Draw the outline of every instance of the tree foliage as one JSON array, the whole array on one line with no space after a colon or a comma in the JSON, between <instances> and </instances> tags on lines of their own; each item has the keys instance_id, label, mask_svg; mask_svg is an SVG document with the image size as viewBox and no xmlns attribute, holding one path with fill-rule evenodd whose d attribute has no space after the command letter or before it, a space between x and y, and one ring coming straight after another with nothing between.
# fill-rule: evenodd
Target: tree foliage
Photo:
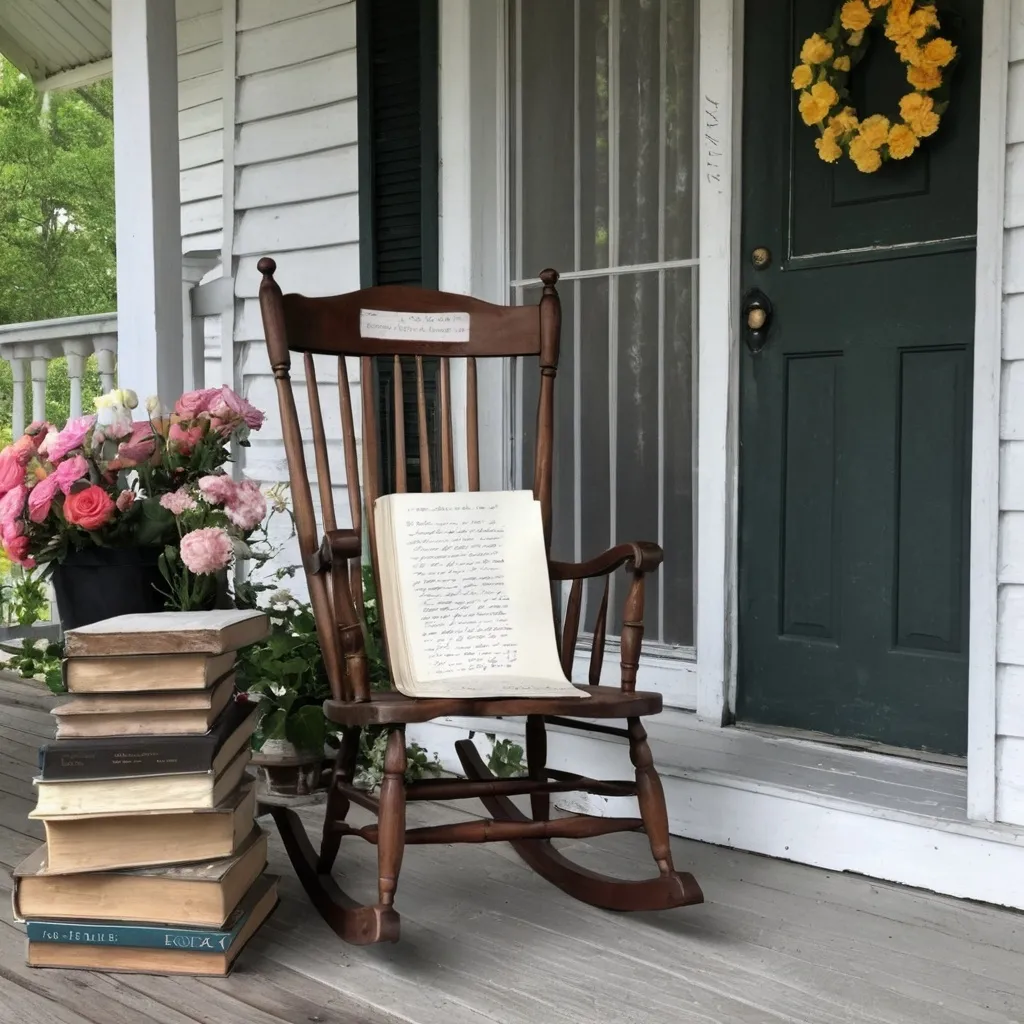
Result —
<instances>
[{"instance_id":1,"label":"tree foliage","mask_svg":"<svg viewBox=\"0 0 1024 1024\"><path fill-rule=\"evenodd\" d=\"M0 56L0 281L0 323L12 323L108 312L116 309L116 257L115 248L112 85L109 79L77 90L40 95L31 81ZM66 363L63 359L51 361L47 389L47 418L61 423L68 413L69 387ZM10 430L12 384L9 364L0 362L0 434ZM100 387L94 359L90 360L83 384L83 406L88 407Z\"/></svg>"}]
</instances>

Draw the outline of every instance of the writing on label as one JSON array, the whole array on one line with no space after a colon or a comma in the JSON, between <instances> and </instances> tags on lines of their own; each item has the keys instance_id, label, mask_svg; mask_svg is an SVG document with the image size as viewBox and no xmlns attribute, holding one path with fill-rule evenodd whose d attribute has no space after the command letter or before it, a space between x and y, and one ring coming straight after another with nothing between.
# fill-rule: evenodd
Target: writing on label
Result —
<instances>
[{"instance_id":1,"label":"writing on label","mask_svg":"<svg viewBox=\"0 0 1024 1024\"><path fill-rule=\"evenodd\" d=\"M360 314L360 336L369 339L462 343L470 341L470 314L457 312L445 313L416 313L361 309Z\"/></svg>"}]
</instances>

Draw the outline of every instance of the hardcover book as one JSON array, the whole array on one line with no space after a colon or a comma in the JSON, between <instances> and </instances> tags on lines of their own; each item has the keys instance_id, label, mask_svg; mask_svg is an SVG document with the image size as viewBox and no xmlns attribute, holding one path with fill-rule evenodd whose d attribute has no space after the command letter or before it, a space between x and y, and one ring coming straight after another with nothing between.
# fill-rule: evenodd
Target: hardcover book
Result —
<instances>
[{"instance_id":1,"label":"hardcover book","mask_svg":"<svg viewBox=\"0 0 1024 1024\"><path fill-rule=\"evenodd\" d=\"M49 874L45 844L14 870L13 909L16 919L115 921L134 921L221 929L250 887L266 866L267 836L260 828L253 826L249 838L235 856L206 863L65 875Z\"/></svg>"},{"instance_id":2,"label":"hardcover book","mask_svg":"<svg viewBox=\"0 0 1024 1024\"><path fill-rule=\"evenodd\" d=\"M240 783L251 758L251 752L247 745L218 775L213 772L101 779L51 781L38 778L34 780L37 791L37 806L28 816L32 818L52 818L64 815L115 814L167 810L194 810L211 809L219 805Z\"/></svg>"},{"instance_id":3,"label":"hardcover book","mask_svg":"<svg viewBox=\"0 0 1024 1024\"><path fill-rule=\"evenodd\" d=\"M236 656L234 650L223 654L210 656L202 653L189 654L135 655L108 657L78 657L65 660L63 666L64 681L69 693L128 693L202 689L208 688L232 670Z\"/></svg>"},{"instance_id":4,"label":"hardcover book","mask_svg":"<svg viewBox=\"0 0 1024 1024\"><path fill-rule=\"evenodd\" d=\"M409 697L587 697L585 689L576 688L564 677L558 653L540 506L527 491L510 492L430 493L389 494L375 501L378 564L381 600L391 667L396 688Z\"/></svg>"},{"instance_id":5,"label":"hardcover book","mask_svg":"<svg viewBox=\"0 0 1024 1024\"><path fill-rule=\"evenodd\" d=\"M82 740L64 739L42 745L39 752L40 777L45 781L99 779L199 772L219 773L243 747L254 731L258 708L255 702L231 701L208 733L197 735L139 736Z\"/></svg>"},{"instance_id":6,"label":"hardcover book","mask_svg":"<svg viewBox=\"0 0 1024 1024\"><path fill-rule=\"evenodd\" d=\"M76 969L126 973L146 973L164 975L223 976L228 973L247 942L272 912L278 901L276 876L265 875L256 880L245 899L246 909L240 921L225 935L221 931L204 933L212 942L213 936L224 935L227 944L222 948L206 948L201 933L157 929L152 938L162 937L167 944L161 947L150 945L123 945L119 943L95 943L29 940L27 962L30 967ZM99 936L98 922L89 922L89 934ZM138 939L143 937L141 926L130 926ZM77 934L82 934L82 925L73 925ZM126 926L105 926L114 929Z\"/></svg>"},{"instance_id":7,"label":"hardcover book","mask_svg":"<svg viewBox=\"0 0 1024 1024\"><path fill-rule=\"evenodd\" d=\"M46 835L47 864L44 874L67 874L218 860L231 857L239 851L252 833L256 807L255 785L243 782L219 807L206 811L169 811L129 814L69 816L43 819Z\"/></svg>"},{"instance_id":8,"label":"hardcover book","mask_svg":"<svg viewBox=\"0 0 1024 1024\"><path fill-rule=\"evenodd\" d=\"M209 690L135 694L113 694L77 696L51 710L57 721L57 738L100 738L132 736L187 734L201 735L207 732L230 700L234 691L234 676L232 672Z\"/></svg>"},{"instance_id":9,"label":"hardcover book","mask_svg":"<svg viewBox=\"0 0 1024 1024\"><path fill-rule=\"evenodd\" d=\"M119 616L68 631L65 637L65 657L110 657L130 655L170 655L190 654L220 655L262 640L268 632L268 617L260 611L231 609L199 612L160 612Z\"/></svg>"}]
</instances>

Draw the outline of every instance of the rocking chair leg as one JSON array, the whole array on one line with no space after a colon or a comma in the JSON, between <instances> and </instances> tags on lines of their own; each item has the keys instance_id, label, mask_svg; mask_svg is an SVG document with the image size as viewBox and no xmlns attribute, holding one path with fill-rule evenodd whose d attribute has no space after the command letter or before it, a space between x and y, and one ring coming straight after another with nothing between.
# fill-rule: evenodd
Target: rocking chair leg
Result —
<instances>
[{"instance_id":1,"label":"rocking chair leg","mask_svg":"<svg viewBox=\"0 0 1024 1024\"><path fill-rule=\"evenodd\" d=\"M382 908L392 908L402 862L405 842L405 779L406 763L405 726L395 726L390 730L385 752L384 773L380 794L378 847L379 903Z\"/></svg>"},{"instance_id":2,"label":"rocking chair leg","mask_svg":"<svg viewBox=\"0 0 1024 1024\"><path fill-rule=\"evenodd\" d=\"M350 809L350 800L339 788L338 783L351 784L355 773L361 730L359 726L347 728L343 731L341 745L335 761L328 794L320 852L317 865L318 874L329 874L337 857L342 834L338 826L344 822Z\"/></svg>"},{"instance_id":3,"label":"rocking chair leg","mask_svg":"<svg viewBox=\"0 0 1024 1024\"><path fill-rule=\"evenodd\" d=\"M647 734L639 718L632 717L628 719L628 733L631 761L634 766L637 785L637 795L640 812L649 840L652 853L662 876L671 875L674 871L671 854L669 826L664 792L647 740Z\"/></svg>"},{"instance_id":4,"label":"rocking chair leg","mask_svg":"<svg viewBox=\"0 0 1024 1024\"><path fill-rule=\"evenodd\" d=\"M534 780L547 781L546 768L547 748L546 723L542 715L531 715L527 717L526 732L526 749L529 777ZM530 797L533 820L547 820L550 816L550 796L546 793L534 793Z\"/></svg>"}]
</instances>

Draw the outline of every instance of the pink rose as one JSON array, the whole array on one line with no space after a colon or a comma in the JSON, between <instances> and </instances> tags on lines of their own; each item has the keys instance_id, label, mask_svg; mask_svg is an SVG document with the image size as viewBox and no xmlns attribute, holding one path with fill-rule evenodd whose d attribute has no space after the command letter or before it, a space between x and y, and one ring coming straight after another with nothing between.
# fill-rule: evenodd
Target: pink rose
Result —
<instances>
[{"instance_id":1,"label":"pink rose","mask_svg":"<svg viewBox=\"0 0 1024 1024\"><path fill-rule=\"evenodd\" d=\"M36 446L33 437L26 434L13 443L11 448L16 459L23 466L27 465L32 458L36 456L37 452Z\"/></svg>"},{"instance_id":2,"label":"pink rose","mask_svg":"<svg viewBox=\"0 0 1024 1024\"><path fill-rule=\"evenodd\" d=\"M119 512L126 512L136 502L136 495L134 491L130 489L123 489L116 500L116 506Z\"/></svg>"},{"instance_id":3,"label":"pink rose","mask_svg":"<svg viewBox=\"0 0 1024 1024\"><path fill-rule=\"evenodd\" d=\"M66 498L64 504L64 515L67 522L89 531L97 530L111 520L115 509L115 503L104 489L95 484L71 493Z\"/></svg>"},{"instance_id":4,"label":"pink rose","mask_svg":"<svg viewBox=\"0 0 1024 1024\"><path fill-rule=\"evenodd\" d=\"M24 483L25 475L25 468L18 460L13 450L13 446L9 446L0 453L0 495L5 494L20 483Z\"/></svg>"},{"instance_id":5,"label":"pink rose","mask_svg":"<svg viewBox=\"0 0 1024 1024\"><path fill-rule=\"evenodd\" d=\"M213 417L226 422L236 421L242 421L251 429L258 430L264 422L264 414L245 399L240 396L229 387L225 386L220 389L215 400L210 403L208 410Z\"/></svg>"},{"instance_id":6,"label":"pink rose","mask_svg":"<svg viewBox=\"0 0 1024 1024\"><path fill-rule=\"evenodd\" d=\"M51 425L45 435L40 442L37 450L40 457L47 457L50 444L57 438L59 431Z\"/></svg>"},{"instance_id":7,"label":"pink rose","mask_svg":"<svg viewBox=\"0 0 1024 1024\"><path fill-rule=\"evenodd\" d=\"M205 432L205 424L201 423L190 428L185 428L180 423L176 423L171 426L168 437L173 447L183 455L188 456L202 439Z\"/></svg>"},{"instance_id":8,"label":"pink rose","mask_svg":"<svg viewBox=\"0 0 1024 1024\"><path fill-rule=\"evenodd\" d=\"M56 480L59 487L63 494L67 495L70 491L73 484L87 475L89 467L85 458L79 454L59 464L52 475Z\"/></svg>"},{"instance_id":9,"label":"pink rose","mask_svg":"<svg viewBox=\"0 0 1024 1024\"><path fill-rule=\"evenodd\" d=\"M159 500L159 504L176 516L181 515L184 511L196 508L196 503L184 486L175 491L162 495Z\"/></svg>"},{"instance_id":10,"label":"pink rose","mask_svg":"<svg viewBox=\"0 0 1024 1024\"><path fill-rule=\"evenodd\" d=\"M210 388L208 389L201 389L185 393L176 402L174 412L183 419L188 420L196 418L200 413L209 411L210 402L219 394L218 389Z\"/></svg>"},{"instance_id":11,"label":"pink rose","mask_svg":"<svg viewBox=\"0 0 1024 1024\"><path fill-rule=\"evenodd\" d=\"M70 451L82 447L90 431L93 427L97 418L93 415L76 418L69 421L59 433L56 438L49 441L47 454L50 462L57 462L64 458Z\"/></svg>"},{"instance_id":12,"label":"pink rose","mask_svg":"<svg viewBox=\"0 0 1024 1024\"><path fill-rule=\"evenodd\" d=\"M6 493L0 501L0 527L9 523L21 517L24 511L27 498L29 493L24 484L19 484Z\"/></svg>"},{"instance_id":13,"label":"pink rose","mask_svg":"<svg viewBox=\"0 0 1024 1024\"><path fill-rule=\"evenodd\" d=\"M188 570L198 575L210 575L227 567L230 563L233 551L230 537L223 529L212 527L196 530L187 534L181 539L180 552L182 560Z\"/></svg>"},{"instance_id":14,"label":"pink rose","mask_svg":"<svg viewBox=\"0 0 1024 1024\"><path fill-rule=\"evenodd\" d=\"M134 422L130 435L119 444L115 458L109 464L110 469L132 468L149 460L157 449L152 425L147 421Z\"/></svg>"},{"instance_id":15,"label":"pink rose","mask_svg":"<svg viewBox=\"0 0 1024 1024\"><path fill-rule=\"evenodd\" d=\"M215 505L229 505L236 497L237 486L232 478L224 474L216 474L203 477L198 481L199 491L207 501Z\"/></svg>"},{"instance_id":16,"label":"pink rose","mask_svg":"<svg viewBox=\"0 0 1024 1024\"><path fill-rule=\"evenodd\" d=\"M48 516L54 499L59 489L60 483L56 471L38 483L29 494L27 503L29 518L33 523L43 523Z\"/></svg>"},{"instance_id":17,"label":"pink rose","mask_svg":"<svg viewBox=\"0 0 1024 1024\"><path fill-rule=\"evenodd\" d=\"M23 534L3 539L3 547L10 560L26 568L34 567L36 563L28 554L30 543L29 538Z\"/></svg>"},{"instance_id":18,"label":"pink rose","mask_svg":"<svg viewBox=\"0 0 1024 1024\"><path fill-rule=\"evenodd\" d=\"M258 485L252 481L243 481L237 485L233 499L225 505L225 513L230 521L244 531L248 532L256 528L265 518L267 511L267 505L266 500Z\"/></svg>"}]
</instances>

